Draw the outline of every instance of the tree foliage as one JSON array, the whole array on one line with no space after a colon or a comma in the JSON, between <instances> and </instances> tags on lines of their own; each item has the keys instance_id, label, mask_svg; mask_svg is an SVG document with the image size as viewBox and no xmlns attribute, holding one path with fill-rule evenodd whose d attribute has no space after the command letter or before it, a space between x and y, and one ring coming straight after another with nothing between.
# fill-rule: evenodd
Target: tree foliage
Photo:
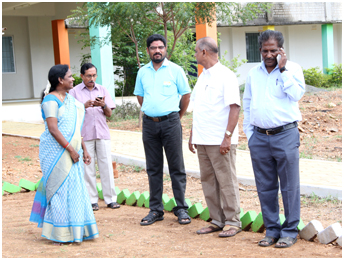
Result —
<instances>
[{"instance_id":1,"label":"tree foliage","mask_svg":"<svg viewBox=\"0 0 344 260\"><path fill-rule=\"evenodd\" d=\"M114 65L122 67L122 69L116 69L115 73L121 77L126 81L129 77L128 73L133 73L144 64L150 61L146 51L146 39L150 34L159 33L164 35L167 41L168 51L168 58L184 68L185 72L191 72L188 76L191 83L195 81L195 77L191 75L194 70L194 50L195 42L193 38L191 29L198 23L207 23L210 25L215 19L215 15L218 22L229 25L235 22L244 22L254 19L260 14L266 12L272 4L259 2L244 3L222 2L217 3L207 2L98 2L89 2L74 10L72 17L81 23L96 26L111 26L111 34L101 40L94 37L84 44L92 45L96 42L106 43L111 39L113 47L113 55Z\"/></svg>"}]
</instances>

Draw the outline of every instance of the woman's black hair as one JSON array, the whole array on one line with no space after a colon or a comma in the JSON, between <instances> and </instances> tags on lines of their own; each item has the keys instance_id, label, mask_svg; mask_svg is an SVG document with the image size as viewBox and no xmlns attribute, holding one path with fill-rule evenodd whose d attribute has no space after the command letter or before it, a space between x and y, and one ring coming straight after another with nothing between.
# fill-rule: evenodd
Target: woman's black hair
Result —
<instances>
[{"instance_id":1,"label":"woman's black hair","mask_svg":"<svg viewBox=\"0 0 344 260\"><path fill-rule=\"evenodd\" d=\"M59 83L59 78L64 78L69 69L69 66L67 65L60 64L53 66L49 71L48 75L48 79L50 83L51 87L49 91L49 93L55 90ZM41 102L41 104L45 95L43 90Z\"/></svg>"}]
</instances>

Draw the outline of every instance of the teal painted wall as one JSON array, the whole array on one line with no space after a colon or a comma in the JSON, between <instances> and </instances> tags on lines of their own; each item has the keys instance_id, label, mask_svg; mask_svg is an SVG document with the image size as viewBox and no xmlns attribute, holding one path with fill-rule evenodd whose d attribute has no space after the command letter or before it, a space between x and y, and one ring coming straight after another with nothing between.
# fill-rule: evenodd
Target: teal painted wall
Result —
<instances>
[{"instance_id":1,"label":"teal painted wall","mask_svg":"<svg viewBox=\"0 0 344 260\"><path fill-rule=\"evenodd\" d=\"M106 44L101 46L98 43L91 47L91 53L92 63L96 66L97 70L97 74L98 76L96 82L97 83L107 88L111 96L111 97L115 102L114 81L113 67L112 52L112 41ZM90 37L96 36L101 39L107 36L111 31L111 27L99 27L91 26L89 31Z\"/></svg>"},{"instance_id":2,"label":"teal painted wall","mask_svg":"<svg viewBox=\"0 0 344 260\"><path fill-rule=\"evenodd\" d=\"M322 47L323 67L323 73L326 73L326 68L332 68L334 63L334 51L333 32L333 24L322 24L321 29L322 27Z\"/></svg>"}]
</instances>

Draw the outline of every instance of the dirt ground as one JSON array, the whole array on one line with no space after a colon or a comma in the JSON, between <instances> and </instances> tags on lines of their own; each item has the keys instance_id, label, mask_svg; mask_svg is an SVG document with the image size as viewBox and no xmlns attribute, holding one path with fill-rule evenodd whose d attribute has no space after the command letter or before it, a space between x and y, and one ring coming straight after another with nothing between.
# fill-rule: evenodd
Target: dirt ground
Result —
<instances>
[{"instance_id":1,"label":"dirt ground","mask_svg":"<svg viewBox=\"0 0 344 260\"><path fill-rule=\"evenodd\" d=\"M100 237L94 240L84 242L80 245L74 244L59 246L53 246L49 240L41 237L41 229L29 221L30 214L35 192L28 192L22 191L16 194L4 194L2 200L2 258L57 258L61 257L78 258L93 257L98 258L192 258L198 257L209 258L296 258L300 257L309 258L342 258L342 249L335 243L327 245L320 244L317 240L310 242L300 239L293 247L286 249L277 249L273 247L263 248L257 245L258 241L264 237L264 233L255 233L251 231L244 231L231 238L219 238L216 233L204 235L197 235L195 231L209 224L198 218L192 220L191 224L181 225L177 222L177 218L170 212L165 212L164 220L149 226L140 226L139 222L148 213L150 209L133 206L122 205L120 209L113 210L106 207L104 201L99 201L100 210L95 213ZM39 141L25 138L2 136L2 180L18 185L21 178L34 182L38 182L42 175L39 164L38 151ZM342 202L337 200L321 199L313 195L312 197L301 197L301 218L305 224L314 219L319 220L325 228L330 225L338 222L342 225ZM130 192L138 191L141 193L149 190L147 175L141 168L118 164L117 168L119 172L119 178L114 181L120 190L128 188ZM240 203L245 213L250 210L260 213L260 205L255 187L240 185ZM205 209L206 206L199 178L187 177L186 198L190 199L192 203L200 202ZM170 178L167 174L164 178L164 191L169 197L173 197ZM280 199L281 214L283 214L283 207Z\"/></svg>"}]
</instances>

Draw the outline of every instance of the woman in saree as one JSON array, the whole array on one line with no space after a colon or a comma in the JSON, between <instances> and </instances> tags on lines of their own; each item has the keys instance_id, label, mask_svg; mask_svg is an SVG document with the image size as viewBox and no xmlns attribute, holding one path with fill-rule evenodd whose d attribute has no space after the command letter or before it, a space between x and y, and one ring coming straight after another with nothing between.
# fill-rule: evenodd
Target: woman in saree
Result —
<instances>
[{"instance_id":1,"label":"woman in saree","mask_svg":"<svg viewBox=\"0 0 344 260\"><path fill-rule=\"evenodd\" d=\"M43 175L36 193L30 218L30 221L38 223L38 227L42 227L42 236L52 241L56 244L72 242L81 242L85 240L97 238L99 235L97 226L84 180L84 167L83 163L89 164L91 159L87 151L81 136L81 132L85 111L84 105L68 94L69 90L73 88L73 83L74 79L68 65L55 65L49 70L48 78L50 83L44 92L44 99L42 96L42 115L45 125L45 132L40 136L39 154L40 164ZM83 161L78 159L83 158Z\"/></svg>"}]
</instances>

